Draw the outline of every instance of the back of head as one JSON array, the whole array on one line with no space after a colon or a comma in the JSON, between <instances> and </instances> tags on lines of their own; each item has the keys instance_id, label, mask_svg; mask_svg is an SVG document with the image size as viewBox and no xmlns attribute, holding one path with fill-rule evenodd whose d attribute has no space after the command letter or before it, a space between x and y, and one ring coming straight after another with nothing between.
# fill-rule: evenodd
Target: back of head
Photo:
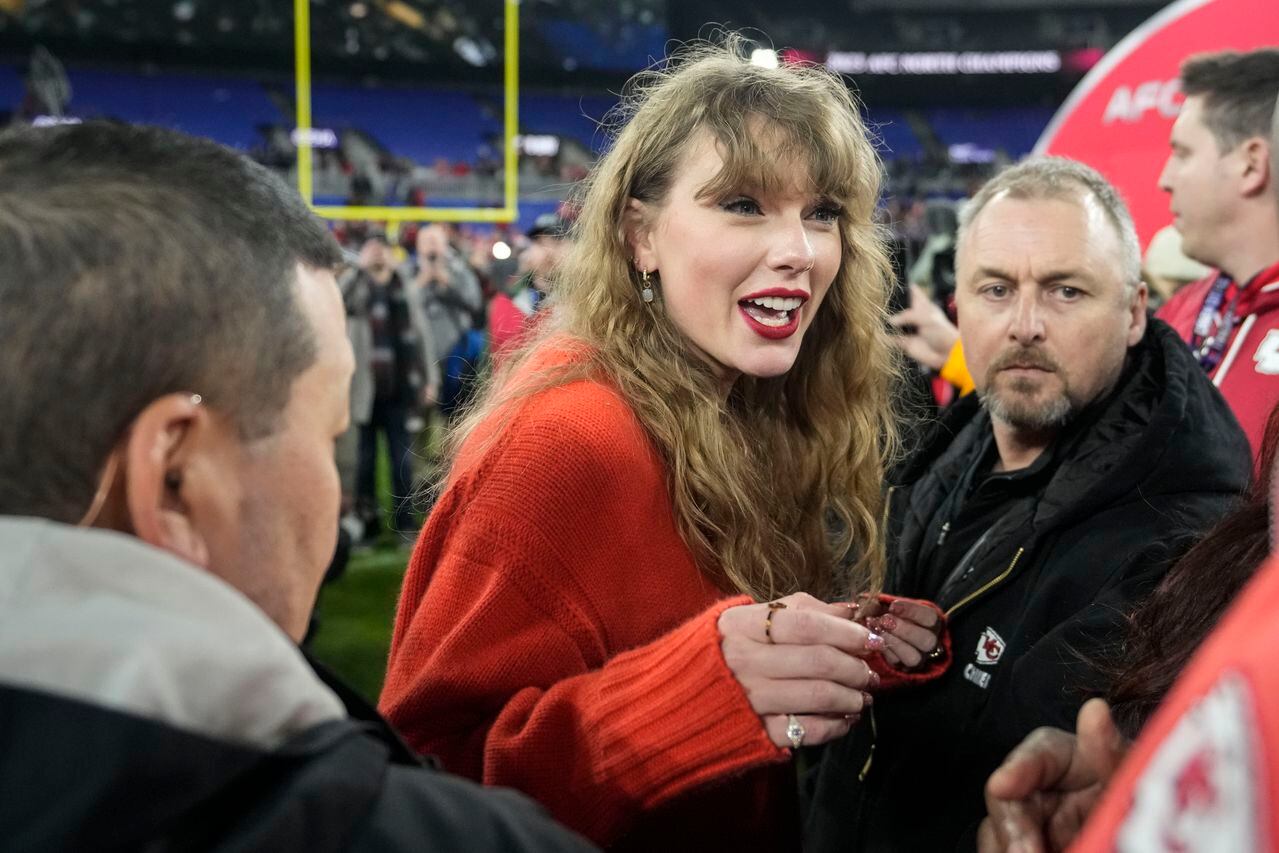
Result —
<instances>
[{"instance_id":1,"label":"back of head","mask_svg":"<svg viewBox=\"0 0 1279 853\"><path fill-rule=\"evenodd\" d=\"M1268 140L1279 91L1279 48L1264 48L1243 53L1230 51L1192 56L1182 64L1180 75L1183 94L1189 97L1203 97L1203 122L1213 134L1220 151L1227 151L1246 139L1257 137Z\"/></svg>"},{"instance_id":2,"label":"back of head","mask_svg":"<svg viewBox=\"0 0 1279 853\"><path fill-rule=\"evenodd\" d=\"M1119 239L1122 255L1121 268L1124 279L1130 288L1136 288L1141 276L1141 254L1133 220L1125 202L1116 189L1096 170L1082 163L1064 158L1038 156L1029 158L1003 170L981 187L975 196L960 209L957 245L963 252L964 238L983 209L995 198L1004 196L1016 199L1046 199L1076 201L1089 197L1097 203Z\"/></svg>"},{"instance_id":3,"label":"back of head","mask_svg":"<svg viewBox=\"0 0 1279 853\"><path fill-rule=\"evenodd\" d=\"M230 417L245 439L271 433L287 400L293 380L316 358L311 327L294 300L295 265L328 268L341 259L335 242L292 190L268 170L215 143L162 129L93 122L52 128L12 130L0 135L0 350L0 384L6 401L0 409L0 514L32 515L68 522L80 517L93 497L101 465L136 415L151 401L170 392L195 392Z\"/></svg>"}]
</instances>

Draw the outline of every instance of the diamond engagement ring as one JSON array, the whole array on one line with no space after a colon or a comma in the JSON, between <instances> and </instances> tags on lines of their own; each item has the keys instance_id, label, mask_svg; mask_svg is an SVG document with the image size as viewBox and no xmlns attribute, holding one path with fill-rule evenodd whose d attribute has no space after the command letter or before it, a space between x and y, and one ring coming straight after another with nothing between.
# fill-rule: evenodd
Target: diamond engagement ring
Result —
<instances>
[{"instance_id":1,"label":"diamond engagement ring","mask_svg":"<svg viewBox=\"0 0 1279 853\"><path fill-rule=\"evenodd\" d=\"M786 731L786 736L790 742L792 749L798 750L803 745L803 741L806 733L804 728L799 722L796 715L792 714L788 716L788 725Z\"/></svg>"}]
</instances>

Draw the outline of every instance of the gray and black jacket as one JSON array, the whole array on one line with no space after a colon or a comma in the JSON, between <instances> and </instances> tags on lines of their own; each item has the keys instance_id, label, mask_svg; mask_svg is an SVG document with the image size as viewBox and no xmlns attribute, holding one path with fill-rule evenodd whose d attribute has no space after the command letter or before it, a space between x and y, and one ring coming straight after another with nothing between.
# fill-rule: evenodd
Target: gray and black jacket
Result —
<instances>
[{"instance_id":1,"label":"gray and black jacket","mask_svg":"<svg viewBox=\"0 0 1279 853\"><path fill-rule=\"evenodd\" d=\"M404 851L411 850L582 851L593 849L520 794L488 789L421 765L380 718L351 694L341 697L318 676L289 638L239 592L210 575L119 533L81 530L40 520L0 517L0 849L28 851Z\"/></svg>"}]
</instances>

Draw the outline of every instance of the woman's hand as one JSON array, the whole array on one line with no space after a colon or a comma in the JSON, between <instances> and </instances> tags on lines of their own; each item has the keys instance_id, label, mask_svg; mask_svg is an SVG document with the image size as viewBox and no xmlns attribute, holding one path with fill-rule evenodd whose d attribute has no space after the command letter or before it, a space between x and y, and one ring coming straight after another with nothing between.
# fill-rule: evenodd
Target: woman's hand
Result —
<instances>
[{"instance_id":1,"label":"woman's hand","mask_svg":"<svg viewBox=\"0 0 1279 853\"><path fill-rule=\"evenodd\" d=\"M939 648L941 635L945 624L936 609L925 604L901 599L891 602L885 613L877 599L869 598L861 602L858 618L872 631L882 635L885 643L883 654L885 661L891 665L903 669L913 669L919 666Z\"/></svg>"},{"instance_id":2,"label":"woman's hand","mask_svg":"<svg viewBox=\"0 0 1279 853\"><path fill-rule=\"evenodd\" d=\"M867 689L878 685L878 679L861 656L883 649L884 639L851 620L854 611L847 605L824 603L802 592L771 603L736 606L723 611L718 620L722 649L727 665L744 689L753 709L759 714L772 741L780 747L795 746L790 718L792 714L801 731L798 738L803 745L816 745L844 736L872 701Z\"/></svg>"}]
</instances>

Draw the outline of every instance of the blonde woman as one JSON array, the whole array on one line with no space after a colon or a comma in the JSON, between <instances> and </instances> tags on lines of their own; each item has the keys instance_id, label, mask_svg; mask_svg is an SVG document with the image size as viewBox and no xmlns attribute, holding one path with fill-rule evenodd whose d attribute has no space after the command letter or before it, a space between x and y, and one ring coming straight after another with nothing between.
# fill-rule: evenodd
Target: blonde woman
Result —
<instances>
[{"instance_id":1,"label":"blonde woman","mask_svg":"<svg viewBox=\"0 0 1279 853\"><path fill-rule=\"evenodd\" d=\"M732 41L695 48L639 81L628 98L629 120L588 182L574 245L554 287L552 312L533 340L503 368L461 433L449 478L412 558L400 603L382 707L416 749L439 756L449 770L536 796L559 819L602 844L642 849L783 849L797 845L790 749L841 737L857 721L879 682L929 676L900 674L884 660L914 665L937 644L934 612L902 601L894 610L903 622L877 634L850 619L851 607L820 602L842 588L874 588L880 572L881 463L894 435L889 396L893 362L883 328L888 262L873 222L881 169L846 86L821 69L753 67Z\"/></svg>"}]
</instances>

